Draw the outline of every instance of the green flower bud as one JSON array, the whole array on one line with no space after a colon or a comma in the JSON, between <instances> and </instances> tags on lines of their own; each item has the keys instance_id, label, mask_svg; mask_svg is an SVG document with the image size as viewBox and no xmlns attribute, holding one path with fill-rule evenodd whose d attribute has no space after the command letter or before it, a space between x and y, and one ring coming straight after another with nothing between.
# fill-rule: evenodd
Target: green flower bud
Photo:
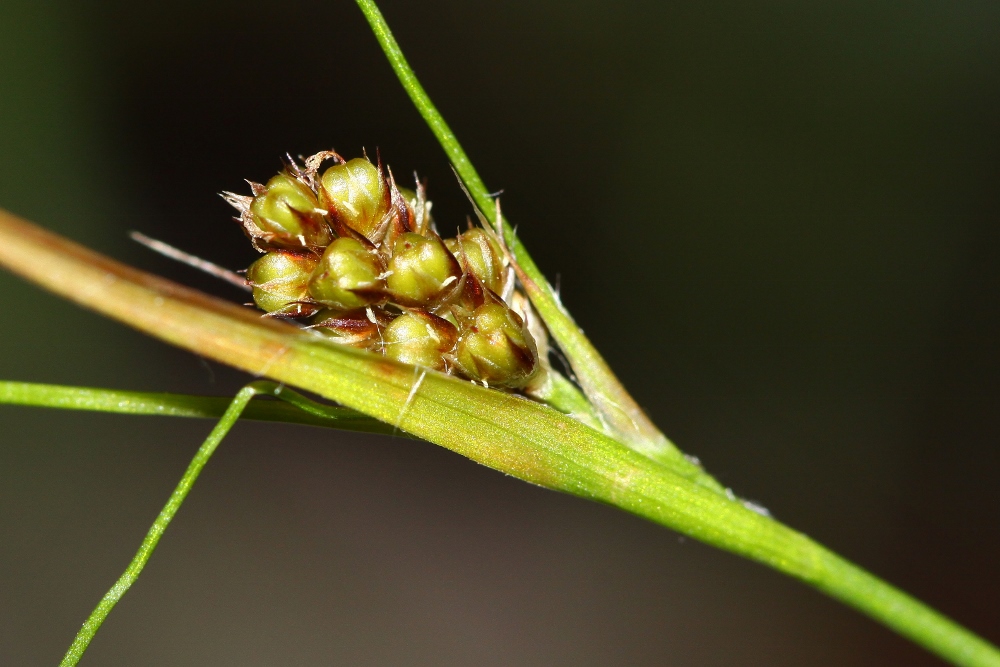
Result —
<instances>
[{"instance_id":1,"label":"green flower bud","mask_svg":"<svg viewBox=\"0 0 1000 667\"><path fill-rule=\"evenodd\" d=\"M340 234L344 236L348 235L343 228L352 230L377 243L384 230L382 225L383 219L389 211L391 203L388 190L379 169L365 158L355 158L345 163L332 166L320 178L320 202L331 214Z\"/></svg>"},{"instance_id":2,"label":"green flower bud","mask_svg":"<svg viewBox=\"0 0 1000 667\"><path fill-rule=\"evenodd\" d=\"M256 230L247 225L247 230L253 237L258 238L269 246L285 248L313 248L326 246L333 238L329 226L321 213L317 211L318 203L311 189L290 174L283 172L270 179L262 192L255 197L249 207L250 218Z\"/></svg>"},{"instance_id":3,"label":"green flower bud","mask_svg":"<svg viewBox=\"0 0 1000 667\"><path fill-rule=\"evenodd\" d=\"M445 296L462 275L461 267L439 238L429 238L413 233L404 233L396 241L393 247L393 253L388 266L389 274L386 279L387 289L393 300L405 306L422 307L431 305Z\"/></svg>"},{"instance_id":4,"label":"green flower bud","mask_svg":"<svg viewBox=\"0 0 1000 667\"><path fill-rule=\"evenodd\" d=\"M247 278L253 289L253 297L256 304L269 314L282 317L303 317L313 315L319 308L310 302L308 291L309 280L319 261L313 256L285 251L273 251L264 255L250 266L247 271Z\"/></svg>"},{"instance_id":5,"label":"green flower bud","mask_svg":"<svg viewBox=\"0 0 1000 667\"><path fill-rule=\"evenodd\" d=\"M444 356L454 348L458 337L458 331L451 323L437 316L421 311L410 311L396 318L382 333L385 355L397 361L436 370L445 370Z\"/></svg>"},{"instance_id":6,"label":"green flower bud","mask_svg":"<svg viewBox=\"0 0 1000 667\"><path fill-rule=\"evenodd\" d=\"M455 355L457 367L469 378L491 386L517 388L525 386L538 370L539 366L535 342L527 331L520 316L499 300L491 300L475 309L471 318L463 323Z\"/></svg>"},{"instance_id":7,"label":"green flower bud","mask_svg":"<svg viewBox=\"0 0 1000 667\"><path fill-rule=\"evenodd\" d=\"M499 295L503 291L504 274L503 251L493 235L481 228L473 228L459 235L453 239L447 239L444 243L461 264L466 272L470 273L476 277L482 285Z\"/></svg>"},{"instance_id":8,"label":"green flower bud","mask_svg":"<svg viewBox=\"0 0 1000 667\"><path fill-rule=\"evenodd\" d=\"M375 251L357 239L345 237L341 237L332 242L326 249L313 275L309 285L309 294L318 302L329 307L346 311L362 308L382 300L385 282L381 275L384 271L384 265Z\"/></svg>"}]
</instances>

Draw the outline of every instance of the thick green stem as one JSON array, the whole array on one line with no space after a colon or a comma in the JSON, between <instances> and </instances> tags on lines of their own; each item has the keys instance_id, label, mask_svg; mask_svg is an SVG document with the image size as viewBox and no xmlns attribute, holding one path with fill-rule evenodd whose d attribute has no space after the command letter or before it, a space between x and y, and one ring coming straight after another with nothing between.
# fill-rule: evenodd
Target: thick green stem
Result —
<instances>
[{"instance_id":1,"label":"thick green stem","mask_svg":"<svg viewBox=\"0 0 1000 667\"><path fill-rule=\"evenodd\" d=\"M61 662L59 667L75 667L106 618L117 603L136 580L150 558L163 534L181 506L210 457L240 416L244 409L253 397L262 393L273 394L281 389L272 382L257 382L244 387L231 402L222 417L199 448L183 476L149 530L134 557L122 575L101 600L81 628Z\"/></svg>"}]
</instances>

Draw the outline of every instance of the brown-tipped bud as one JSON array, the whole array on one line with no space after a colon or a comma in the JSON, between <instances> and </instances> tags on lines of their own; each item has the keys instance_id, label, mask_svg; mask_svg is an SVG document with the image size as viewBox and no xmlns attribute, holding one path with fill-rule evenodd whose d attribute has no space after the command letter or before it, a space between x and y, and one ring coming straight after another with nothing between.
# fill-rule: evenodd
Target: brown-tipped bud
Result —
<instances>
[{"instance_id":1,"label":"brown-tipped bud","mask_svg":"<svg viewBox=\"0 0 1000 667\"><path fill-rule=\"evenodd\" d=\"M391 206L389 191L380 170L367 159L355 158L345 163L332 166L320 177L320 204L330 212L339 234L347 235L343 227L358 233L375 243L380 241L379 235L385 232L382 223Z\"/></svg>"},{"instance_id":2,"label":"brown-tipped bud","mask_svg":"<svg viewBox=\"0 0 1000 667\"><path fill-rule=\"evenodd\" d=\"M324 309L315 315L309 328L313 329L338 343L363 348L381 348L381 342L380 331L390 324L393 319L387 314L372 309L368 311L357 311L346 313L336 310Z\"/></svg>"},{"instance_id":3,"label":"brown-tipped bud","mask_svg":"<svg viewBox=\"0 0 1000 667\"><path fill-rule=\"evenodd\" d=\"M512 388L521 388L530 381L539 368L538 356L534 341L526 329L520 316L498 299L491 299L475 309L471 318L463 323L455 354L455 362L460 371L472 380L483 382L489 386Z\"/></svg>"},{"instance_id":4,"label":"brown-tipped bud","mask_svg":"<svg viewBox=\"0 0 1000 667\"><path fill-rule=\"evenodd\" d=\"M395 182L391 170L388 170L389 199L391 204L390 211L384 219L384 234L380 235L380 251L386 258L390 256L397 240L405 233L417 232L415 213L412 205Z\"/></svg>"},{"instance_id":5,"label":"brown-tipped bud","mask_svg":"<svg viewBox=\"0 0 1000 667\"><path fill-rule=\"evenodd\" d=\"M461 267L439 238L435 237L428 238L415 233L404 233L396 240L388 267L386 282L387 289L393 300L404 306L417 307L427 307L433 305L445 296L456 284L462 274Z\"/></svg>"},{"instance_id":6,"label":"brown-tipped bud","mask_svg":"<svg viewBox=\"0 0 1000 667\"><path fill-rule=\"evenodd\" d=\"M337 239L327 247L313 275L309 285L309 292L313 299L326 306L344 311L359 309L385 299L383 293L385 282L382 276L385 269L381 259L373 248L354 238L342 237Z\"/></svg>"},{"instance_id":7,"label":"brown-tipped bud","mask_svg":"<svg viewBox=\"0 0 1000 667\"><path fill-rule=\"evenodd\" d=\"M425 235L428 231L433 229L433 219L431 215L432 203L426 199L426 191L423 183L418 180L416 190L403 187L398 188L401 195L413 212L413 231L420 234Z\"/></svg>"},{"instance_id":8,"label":"brown-tipped bud","mask_svg":"<svg viewBox=\"0 0 1000 667\"><path fill-rule=\"evenodd\" d=\"M282 172L272 178L254 198L249 207L249 220L245 219L247 231L255 239L262 241L267 246L281 248L317 248L326 246L333 238L328 224L318 209L318 202L312 190L292 175Z\"/></svg>"},{"instance_id":9,"label":"brown-tipped bud","mask_svg":"<svg viewBox=\"0 0 1000 667\"><path fill-rule=\"evenodd\" d=\"M281 317L304 317L313 315L319 308L309 299L308 290L309 281L319 261L314 256L286 251L273 251L264 255L250 266L247 271L247 279L253 289L253 297L256 304L270 315Z\"/></svg>"},{"instance_id":10,"label":"brown-tipped bud","mask_svg":"<svg viewBox=\"0 0 1000 667\"><path fill-rule=\"evenodd\" d=\"M385 355L397 361L436 370L445 370L444 356L452 351L457 341L458 331L451 323L437 316L421 311L411 311L399 316L382 332Z\"/></svg>"},{"instance_id":11,"label":"brown-tipped bud","mask_svg":"<svg viewBox=\"0 0 1000 667\"><path fill-rule=\"evenodd\" d=\"M419 203L417 193L415 190L405 187L401 187L397 186L399 193L405 202L415 211Z\"/></svg>"},{"instance_id":12,"label":"brown-tipped bud","mask_svg":"<svg viewBox=\"0 0 1000 667\"><path fill-rule=\"evenodd\" d=\"M447 247L462 265L465 272L470 273L484 286L497 294L501 294L503 290L504 274L504 258L503 251L493 235L481 228L473 228L459 235L455 238L445 240Z\"/></svg>"}]
</instances>

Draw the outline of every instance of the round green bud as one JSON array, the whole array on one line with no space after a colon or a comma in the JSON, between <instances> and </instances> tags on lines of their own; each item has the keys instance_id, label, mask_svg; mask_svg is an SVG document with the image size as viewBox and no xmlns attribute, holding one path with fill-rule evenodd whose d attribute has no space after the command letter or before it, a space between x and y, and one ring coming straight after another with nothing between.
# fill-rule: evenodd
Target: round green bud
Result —
<instances>
[{"instance_id":1,"label":"round green bud","mask_svg":"<svg viewBox=\"0 0 1000 667\"><path fill-rule=\"evenodd\" d=\"M397 361L436 370L445 370L444 356L454 348L458 337L458 331L451 323L437 316L423 312L408 312L396 318L382 333L385 355Z\"/></svg>"},{"instance_id":2,"label":"round green bud","mask_svg":"<svg viewBox=\"0 0 1000 667\"><path fill-rule=\"evenodd\" d=\"M389 274L386 279L387 289L393 300L405 306L430 306L446 294L451 286L455 284L462 275L461 267L439 238L429 238L413 233L404 233L396 240L388 267Z\"/></svg>"},{"instance_id":3,"label":"round green bud","mask_svg":"<svg viewBox=\"0 0 1000 667\"><path fill-rule=\"evenodd\" d=\"M309 283L309 292L313 299L326 306L344 311L362 308L382 300L385 282L381 275L384 271L384 265L376 252L357 239L345 237L341 237L332 242L326 249Z\"/></svg>"},{"instance_id":4,"label":"round green bud","mask_svg":"<svg viewBox=\"0 0 1000 667\"><path fill-rule=\"evenodd\" d=\"M498 294L502 293L504 277L503 251L493 236L481 228L474 228L445 241L447 247L462 265L465 271L475 276L483 286Z\"/></svg>"},{"instance_id":5,"label":"round green bud","mask_svg":"<svg viewBox=\"0 0 1000 667\"><path fill-rule=\"evenodd\" d=\"M269 245L286 248L304 248L324 247L333 239L329 226L321 213L317 211L318 203L311 189L288 173L282 172L268 181L263 192L255 197L249 207L253 222L259 230L259 235L252 230L251 234L258 236Z\"/></svg>"},{"instance_id":6,"label":"round green bud","mask_svg":"<svg viewBox=\"0 0 1000 667\"><path fill-rule=\"evenodd\" d=\"M383 218L389 210L391 203L385 182L378 168L365 158L355 158L345 163L332 166L320 178L320 202L332 215L336 224L341 225L361 234L373 242L377 242Z\"/></svg>"},{"instance_id":7,"label":"round green bud","mask_svg":"<svg viewBox=\"0 0 1000 667\"><path fill-rule=\"evenodd\" d=\"M525 386L531 379L539 367L537 352L534 340L527 331L520 316L500 301L490 301L476 308L471 318L463 324L456 350L455 359L460 371L471 379L482 382L490 386L517 388Z\"/></svg>"},{"instance_id":8,"label":"round green bud","mask_svg":"<svg viewBox=\"0 0 1000 667\"><path fill-rule=\"evenodd\" d=\"M284 251L273 251L267 253L252 264L247 271L247 278L253 289L253 298L258 307L270 314L286 317L305 317L313 314L319 309L310 300L308 292L309 281L316 267L318 261L314 256Z\"/></svg>"}]
</instances>

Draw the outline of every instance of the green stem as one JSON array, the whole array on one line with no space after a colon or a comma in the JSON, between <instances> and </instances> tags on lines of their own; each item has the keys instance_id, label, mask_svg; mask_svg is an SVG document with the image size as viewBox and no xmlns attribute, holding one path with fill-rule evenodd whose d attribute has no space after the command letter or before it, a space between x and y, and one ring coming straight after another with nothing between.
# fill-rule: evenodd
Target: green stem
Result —
<instances>
[{"instance_id":1,"label":"green stem","mask_svg":"<svg viewBox=\"0 0 1000 667\"><path fill-rule=\"evenodd\" d=\"M828 550L822 549L820 563L821 575L808 582L832 597L856 608L873 618L880 620L892 629L955 665L974 667L997 667L1000 663L1000 649L928 606Z\"/></svg>"},{"instance_id":2,"label":"green stem","mask_svg":"<svg viewBox=\"0 0 1000 667\"><path fill-rule=\"evenodd\" d=\"M231 402L230 398L155 392L143 392L4 381L0 381L0 404L55 408L123 414L173 416L217 419L223 415ZM280 388L275 384L275 391L271 393L282 401L255 402L246 407L243 415L244 419L302 424L350 431L406 435L389 425L351 409L318 403L287 387Z\"/></svg>"},{"instance_id":3,"label":"green stem","mask_svg":"<svg viewBox=\"0 0 1000 667\"><path fill-rule=\"evenodd\" d=\"M724 491L723 487L698 465L690 460L661 433L622 385L603 358L573 320L506 219L495 220L495 202L455 135L433 103L408 63L383 16L373 0L356 0L401 83L419 112L438 140L475 203L485 215L502 225L505 238L519 270L519 277L530 299L568 359L584 391L602 416L611 434L635 451L667 464L687 477L717 491Z\"/></svg>"},{"instance_id":4,"label":"green stem","mask_svg":"<svg viewBox=\"0 0 1000 667\"><path fill-rule=\"evenodd\" d=\"M219 421L199 448L180 481L149 530L136 554L122 575L100 601L81 628L61 662L59 667L74 667L79 661L99 629L113 608L136 580L151 556L164 532L184 501L205 465L219 444L239 418L244 409L253 397L259 394L275 394L276 390L280 393L280 387L272 382L255 382L243 388L232 400Z\"/></svg>"}]
</instances>

